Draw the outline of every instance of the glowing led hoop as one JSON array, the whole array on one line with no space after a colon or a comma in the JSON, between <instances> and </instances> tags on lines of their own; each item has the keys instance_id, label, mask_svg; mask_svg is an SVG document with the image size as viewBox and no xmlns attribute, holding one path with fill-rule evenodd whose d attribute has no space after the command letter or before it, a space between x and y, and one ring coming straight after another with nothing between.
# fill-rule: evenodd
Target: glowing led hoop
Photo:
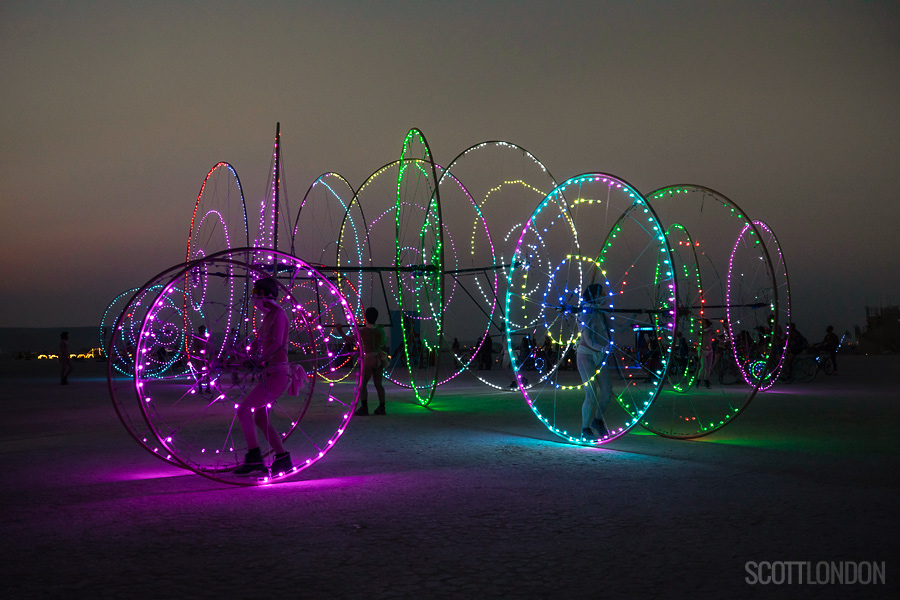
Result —
<instances>
[{"instance_id":1,"label":"glowing led hoop","mask_svg":"<svg viewBox=\"0 0 900 600\"><path fill-rule=\"evenodd\" d=\"M504 318L502 306L510 259L523 224L521 210L510 210L510 206L534 208L557 184L544 165L526 149L506 141L487 141L469 147L452 160L442 174L439 183L443 205L454 207L443 215L445 226L445 340L459 339L462 343L459 354L447 353L452 359L438 385L444 383L465 369L485 384L498 389L506 389L509 382L500 370L479 370L482 362L492 358L492 337L506 338L499 334ZM458 237L468 230L468 240ZM505 235L498 236L491 231L498 231Z\"/></svg>"},{"instance_id":2,"label":"glowing led hoop","mask_svg":"<svg viewBox=\"0 0 900 600\"><path fill-rule=\"evenodd\" d=\"M239 177L235 169L227 162L219 162L210 169L201 185L192 215L187 246L185 263L234 246L239 247L249 245L249 238L246 206Z\"/></svg>"},{"instance_id":3,"label":"glowing led hoop","mask_svg":"<svg viewBox=\"0 0 900 600\"><path fill-rule=\"evenodd\" d=\"M770 388L778 378L781 372L785 355L787 350L791 319L790 318L791 303L790 292L790 282L787 267L779 241L769 226L765 222L754 220L754 224L758 229L771 261L776 287L777 324L773 347L773 354L770 359L768 372L765 376L765 381L760 387L760 391L764 391ZM782 343L777 343L780 336ZM774 363L776 367L770 367Z\"/></svg>"},{"instance_id":4,"label":"glowing led hoop","mask_svg":"<svg viewBox=\"0 0 900 600\"><path fill-rule=\"evenodd\" d=\"M733 349L745 381L750 385L762 390L770 388L777 380L788 339L783 334L784 319L789 317L789 307L780 307L780 301L789 300L787 289L787 273L780 255L780 247L767 226L765 239L758 228L763 222L756 221L746 224L735 242L729 263L728 278L728 311L731 336L735 340L735 323L740 320L732 315L733 307L749 300L761 302L770 314L765 325L759 325L759 338L752 348L742 344L734 344ZM753 290L748 294L742 290L747 280L752 277L769 281L769 286ZM768 246L777 252L780 273L774 268ZM741 258L750 253L750 259L741 264ZM747 270L755 270L760 274L753 276ZM775 282L777 276L781 284ZM779 289L784 297L780 298Z\"/></svg>"},{"instance_id":5,"label":"glowing led hoop","mask_svg":"<svg viewBox=\"0 0 900 600\"><path fill-rule=\"evenodd\" d=\"M658 393L668 360L675 317L675 288L672 262L665 236L656 216L640 194L620 178L602 173L591 173L569 179L549 194L531 215L520 235L513 258L517 269L509 274L506 300L507 344L525 401L549 431L571 443L594 445L615 439L636 424ZM604 412L606 432L584 437L580 416L586 382L572 369L578 337L578 321L587 309L581 302L582 291L588 284L604 282L605 302L590 312L601 311L610 330L606 338L608 353L599 371L588 377L589 381L606 371L611 375L614 400ZM516 357L513 339L521 332L539 338L549 332L559 349L552 368L533 372L539 383L526 388L521 379L533 376L528 370L531 356ZM656 342L657 353L652 356L640 357L635 340L638 326Z\"/></svg>"},{"instance_id":6,"label":"glowing led hoop","mask_svg":"<svg viewBox=\"0 0 900 600\"><path fill-rule=\"evenodd\" d=\"M732 259L735 243L750 221L745 212L730 199L715 190L697 185L678 185L659 189L646 196L667 229L677 222L689 232L697 258L696 262L702 287L698 297L679 300L682 313L686 311L696 319L709 319L709 330L699 334L690 351L700 363L693 387L685 392L664 389L642 419L642 425L659 435L682 439L701 437L717 430L733 420L747 405L757 392L756 385L747 386L742 373L748 367L736 358L732 341L735 334L729 324L736 319L742 323L741 328L750 328L767 323L771 313L767 302L759 299L772 293L772 281L765 268L747 274L739 294L728 290L728 274L736 265ZM739 263L766 263L765 253L759 245L752 245L738 255Z\"/></svg>"},{"instance_id":7,"label":"glowing led hoop","mask_svg":"<svg viewBox=\"0 0 900 600\"><path fill-rule=\"evenodd\" d=\"M342 385L340 389L308 376L306 387L299 397L282 396L270 406L269 413L291 454L295 469L288 473L274 473L258 478L237 478L228 472L242 460L245 450L235 415L235 406L255 383L244 365L248 361L246 339L227 327L226 323L253 323L254 315L247 311L247 296L254 280L272 274L271 266L251 263L260 251L256 248L230 249L178 269L160 294L160 298L172 293L175 285L190 269L204 268L217 278L243 282L242 286L222 284L207 295L204 321L210 334L205 362L199 356L191 356L192 374L208 372L205 383L195 376L145 379L139 374L154 346L152 331L160 322L173 321L179 325L182 317L168 310L168 303L156 301L142 323L135 370L135 393L142 412L162 451L169 453L179 464L211 479L237 485L254 485L273 482L294 475L322 458L344 432L355 407L359 389L359 374L353 385ZM308 374L316 372L318 362L335 359L327 356L328 345L322 324L339 315L350 338L347 351L359 355L361 345L351 308L334 284L307 263L289 255L270 250L282 290L282 304L288 312L292 330L292 346L302 349L291 356L291 363L300 362ZM317 311L309 311L310 299L315 299ZM240 289L239 297L230 298L231 289ZM194 314L188 314L188 321L195 325Z\"/></svg>"}]
</instances>

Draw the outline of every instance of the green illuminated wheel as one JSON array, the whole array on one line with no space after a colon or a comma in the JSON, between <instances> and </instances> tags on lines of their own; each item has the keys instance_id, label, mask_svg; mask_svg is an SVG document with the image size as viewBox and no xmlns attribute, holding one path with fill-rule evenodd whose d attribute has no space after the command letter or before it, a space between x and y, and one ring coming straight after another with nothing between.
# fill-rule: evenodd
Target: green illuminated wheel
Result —
<instances>
[{"instance_id":1,"label":"green illuminated wheel","mask_svg":"<svg viewBox=\"0 0 900 600\"><path fill-rule=\"evenodd\" d=\"M350 205L341 230L338 269L342 277L354 278L361 309L372 305L379 310L379 323L385 324L390 362L384 375L395 384L412 389L419 404L427 405L433 397L438 376L443 335L443 231L439 197L436 187L437 173L424 137L416 130L411 130L405 141L400 160L388 164L376 171L360 186Z\"/></svg>"},{"instance_id":2,"label":"green illuminated wheel","mask_svg":"<svg viewBox=\"0 0 900 600\"><path fill-rule=\"evenodd\" d=\"M685 297L679 296L679 329L688 340L688 353L696 356L700 366L689 390L666 386L640 422L644 427L660 435L676 438L693 438L706 435L726 425L746 407L758 390L758 382L749 383L748 374L754 361L767 361L771 350L766 337L759 337L758 328L777 326L778 312L774 304L775 287L765 246L757 241L760 235L748 216L732 201L718 192L704 187L683 185L663 188L646 196L665 227L672 232L675 223L688 233L695 253L699 291ZM699 332L689 336L684 326L688 323L700 323ZM676 250L678 238L670 236Z\"/></svg>"},{"instance_id":3,"label":"green illuminated wheel","mask_svg":"<svg viewBox=\"0 0 900 600\"><path fill-rule=\"evenodd\" d=\"M667 373L668 384L677 392L688 393L695 384L700 373L702 358L696 349L704 347L704 333L709 333L702 326L698 313L685 307L702 304L702 286L697 247L686 228L676 222L668 227L666 234L672 254L674 268L676 273L677 296L679 303L676 318L672 348L672 356Z\"/></svg>"},{"instance_id":4,"label":"green illuminated wheel","mask_svg":"<svg viewBox=\"0 0 900 600\"><path fill-rule=\"evenodd\" d=\"M654 399L666 377L675 322L675 281L671 256L663 230L651 208L637 191L619 178L604 174L585 174L566 181L550 193L532 214L520 237L513 258L515 270L510 273L506 303L507 341L522 391L529 406L549 431L569 442L592 445L613 440L637 424ZM541 339L548 335L555 349L553 360L538 371L526 355L516 353L520 336ZM578 353L582 329L590 330L595 352ZM590 389L599 390L601 414L587 399Z\"/></svg>"}]
</instances>

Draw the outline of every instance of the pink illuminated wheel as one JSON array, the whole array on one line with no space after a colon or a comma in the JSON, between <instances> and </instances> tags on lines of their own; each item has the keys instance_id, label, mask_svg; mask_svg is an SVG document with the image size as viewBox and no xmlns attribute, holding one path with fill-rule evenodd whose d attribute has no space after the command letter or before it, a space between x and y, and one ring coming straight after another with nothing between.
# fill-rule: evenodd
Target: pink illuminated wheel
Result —
<instances>
[{"instance_id":1,"label":"pink illuminated wheel","mask_svg":"<svg viewBox=\"0 0 900 600\"><path fill-rule=\"evenodd\" d=\"M683 439L701 437L717 430L729 423L743 410L758 391L758 382L748 377L755 360L767 364L769 353L767 338L758 329L778 325L777 291L769 257L758 231L744 211L733 201L715 190L695 185L680 185L660 189L646 196L670 235L670 243L681 261L696 266L697 290L679 294L678 329L687 343L686 354L698 365L691 388L666 385L641 421L642 426L661 436ZM690 235L692 258L686 254L684 245L679 252L678 242L687 240L682 234L673 235L675 223Z\"/></svg>"},{"instance_id":2,"label":"pink illuminated wheel","mask_svg":"<svg viewBox=\"0 0 900 600\"><path fill-rule=\"evenodd\" d=\"M747 371L751 384L759 383L759 391L769 390L776 382L781 372L786 351L790 329L790 285L787 267L781 247L772 229L762 221L754 220L753 223L759 236L758 240L754 237L749 225L745 227L735 244L733 266L739 265L743 254L749 253L753 256L759 253L751 249L759 243L765 248L770 262L767 266L771 269L775 285L772 304L777 312L770 320L769 332L764 341L766 345L766 357L755 357ZM729 274L733 280L744 282L747 266L741 266L742 271L739 275L735 270ZM729 289L738 289L740 284L736 283ZM759 261L752 266L761 267Z\"/></svg>"},{"instance_id":3,"label":"pink illuminated wheel","mask_svg":"<svg viewBox=\"0 0 900 600\"><path fill-rule=\"evenodd\" d=\"M506 339L502 332L504 300L511 256L528 214L557 185L547 168L526 149L505 141L487 141L471 146L462 152L440 173L439 186L444 214L444 341L448 349L444 354L439 385L465 371L487 385L499 389L508 389L510 381L499 368L485 369ZM455 339L460 342L458 353L449 344ZM543 357L535 356L533 360L544 361Z\"/></svg>"},{"instance_id":4,"label":"pink illuminated wheel","mask_svg":"<svg viewBox=\"0 0 900 600\"><path fill-rule=\"evenodd\" d=\"M334 283L307 263L289 255L259 248L231 249L196 261L171 273L144 318L140 331L132 394L161 448L182 466L216 481L239 485L259 485L293 476L323 458L343 433L353 413L359 390L359 378L329 385L310 375L344 359L341 352L359 355L361 346L352 311ZM291 321L289 354L292 371L307 373L296 397L287 392L268 405L268 417L282 437L285 448L291 453L293 468L286 472L268 473L259 477L242 477L230 473L243 459L247 447L236 415L237 406L263 375L254 366L253 341L258 319L249 302L249 294L255 280L275 274L281 288L281 302ZM142 373L153 364L151 357L158 351L160 335L175 327L184 329L188 374L146 378ZM200 307L179 288L179 282L193 278L198 272L208 281ZM325 331L325 323L340 323L348 342L336 352ZM271 452L261 434L260 443L268 464L272 462ZM200 324L205 326L207 336L197 336Z\"/></svg>"},{"instance_id":5,"label":"pink illuminated wheel","mask_svg":"<svg viewBox=\"0 0 900 600\"><path fill-rule=\"evenodd\" d=\"M655 398L665 380L675 322L675 278L666 238L652 209L632 186L612 174L592 173L570 178L552 191L534 211L518 239L508 283L506 301L507 343L520 388L530 408L549 431L571 443L593 445L609 442L635 426ZM604 386L607 381L612 389L597 431L585 430L582 412L587 385ZM597 361L582 376L577 365L580 322L593 329L607 351L596 353ZM521 340L527 336L536 347L548 347L548 360L536 361ZM584 302L585 290L591 286L597 303ZM589 407L589 420L597 416L594 407Z\"/></svg>"}]
</instances>

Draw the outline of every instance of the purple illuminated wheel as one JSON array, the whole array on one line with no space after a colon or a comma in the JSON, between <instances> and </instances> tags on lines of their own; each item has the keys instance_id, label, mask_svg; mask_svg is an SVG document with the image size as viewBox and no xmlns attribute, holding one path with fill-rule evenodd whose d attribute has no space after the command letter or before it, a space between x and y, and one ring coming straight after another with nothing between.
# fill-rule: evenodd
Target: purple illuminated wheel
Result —
<instances>
[{"instance_id":1,"label":"purple illuminated wheel","mask_svg":"<svg viewBox=\"0 0 900 600\"><path fill-rule=\"evenodd\" d=\"M161 450L179 464L213 480L239 485L258 485L293 476L322 458L342 435L351 417L359 391L359 377L340 383L326 383L310 375L344 359L340 352L358 355L361 347L350 305L331 281L305 262L286 254L253 248L228 250L188 264L156 279L160 289L144 317L139 334L132 394ZM306 372L302 388L295 397L287 392L271 402L267 409L270 421L281 435L286 449L292 454L293 470L249 478L233 475L230 471L241 462L247 450L235 411L240 401L263 377L253 365L252 345L257 318L249 304L249 292L255 280L274 274L281 288L280 301L291 322L289 356L293 373ZM187 373L147 377L142 374L155 364L152 357L159 351L161 340L172 330L182 330ZM200 271L208 282L200 307L179 288L179 283ZM325 324L338 322L349 338L338 352L327 338ZM272 459L263 435L259 441L268 465ZM199 334L201 324L206 328L206 335Z\"/></svg>"},{"instance_id":2,"label":"purple illuminated wheel","mask_svg":"<svg viewBox=\"0 0 900 600\"><path fill-rule=\"evenodd\" d=\"M701 186L683 185L663 188L646 196L664 225L670 232L670 243L682 263L695 265L697 273L688 275L698 288L685 294L682 290L694 287L679 283L678 328L687 345L683 350L696 373L692 374L693 386L685 388L685 379L665 386L640 423L658 435L676 438L694 438L709 434L730 422L745 408L758 390L758 382L746 375L768 362L770 351L766 335L760 334L760 329L778 325L779 313L776 304L776 287L768 254L756 228L744 211L731 200L718 192ZM675 223L689 235L695 259L686 254L684 245L677 251L679 240L684 241L682 234L673 235Z\"/></svg>"},{"instance_id":3,"label":"purple illuminated wheel","mask_svg":"<svg viewBox=\"0 0 900 600\"><path fill-rule=\"evenodd\" d=\"M665 378L675 319L675 287L672 261L663 231L653 211L638 192L616 176L594 173L571 178L550 193L532 214L522 232L512 259L516 266L509 276L506 300L507 343L519 384L529 406L549 431L571 443L593 445L613 440L636 425L656 396ZM588 385L607 386L612 389L596 431L585 427L582 410ZM604 351L592 352L594 362L581 373L578 367L580 322L591 328ZM548 348L541 360L520 341L531 338L536 348ZM590 287L597 302L587 304L584 291ZM589 420L596 418L596 406L588 406Z\"/></svg>"},{"instance_id":4,"label":"purple illuminated wheel","mask_svg":"<svg viewBox=\"0 0 900 600\"><path fill-rule=\"evenodd\" d=\"M745 226L734 245L729 272L729 306L739 306L752 297L767 301L773 313L765 327L766 331L757 338L759 346L755 356L747 356L747 366L742 373L748 384L758 386L761 392L773 387L780 373L787 345L787 332L790 321L790 294L788 273L780 245L771 228L760 220ZM747 282L767 281L771 278L774 286L770 291L746 291ZM759 246L764 249L767 260L758 260ZM733 317L732 322L739 321Z\"/></svg>"}]
</instances>

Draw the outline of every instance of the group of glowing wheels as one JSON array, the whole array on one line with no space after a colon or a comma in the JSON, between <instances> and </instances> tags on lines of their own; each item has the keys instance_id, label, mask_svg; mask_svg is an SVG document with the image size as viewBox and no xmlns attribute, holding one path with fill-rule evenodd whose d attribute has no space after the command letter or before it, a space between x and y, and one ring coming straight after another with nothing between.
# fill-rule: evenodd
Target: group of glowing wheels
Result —
<instances>
[{"instance_id":1,"label":"group of glowing wheels","mask_svg":"<svg viewBox=\"0 0 900 600\"><path fill-rule=\"evenodd\" d=\"M691 438L706 435L733 420L757 393L776 381L788 336L789 282L780 246L768 225L750 219L733 201L706 187L687 185L666 187L645 196L614 174L588 173L557 183L536 157L508 142L487 142L467 148L444 168L434 162L423 134L413 129L404 141L401 158L377 170L357 190L334 172L318 177L306 193L295 220L278 218L278 160L271 176L276 202L264 201L259 229L251 247L246 207L236 171L226 163L216 164L205 179L193 216L186 263L171 268L114 301L107 313L120 314L107 339L111 395L123 423L142 445L165 460L227 483L267 483L295 474L323 457L345 430L359 394L361 351L356 324L367 306L378 306L390 327L390 381L412 390L419 404L428 405L437 386L467 372L493 387L507 388L502 371L477 371L475 361L494 337L501 340L526 403L549 431L569 442L593 445L608 442L638 425L666 437ZM249 479L230 474L246 450L236 417L236 405L258 378L251 351L256 318L248 301L254 280L274 275L282 287L282 304L291 316L291 361L306 374L303 390L280 398L266 409L293 458L293 470ZM580 321L588 309L604 312L609 328L602 365L586 383L575 367ZM580 413L585 387L603 377L612 391L599 436L584 436ZM590 309L583 303L583 289L600 283L604 300ZM269 249L259 244L278 245L278 226L293 222L280 239L290 239L290 253ZM448 339L477 340L464 352L449 349ZM536 206L524 222L515 211L523 206Z\"/></svg>"}]
</instances>

